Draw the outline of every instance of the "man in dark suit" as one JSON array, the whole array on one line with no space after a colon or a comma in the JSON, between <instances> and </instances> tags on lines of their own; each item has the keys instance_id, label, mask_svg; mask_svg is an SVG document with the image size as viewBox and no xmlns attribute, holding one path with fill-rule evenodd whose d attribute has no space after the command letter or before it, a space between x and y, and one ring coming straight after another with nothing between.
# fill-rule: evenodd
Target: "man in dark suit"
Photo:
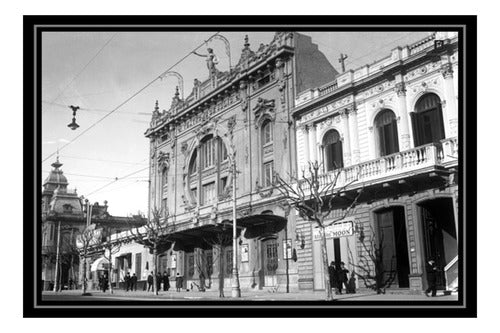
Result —
<instances>
[{"instance_id":1,"label":"man in dark suit","mask_svg":"<svg viewBox=\"0 0 500 333\"><path fill-rule=\"evenodd\" d=\"M129 288L131 291L131 279L130 274L131 273L127 272L124 278L125 286L126 291L129 291Z\"/></svg>"},{"instance_id":2,"label":"man in dark suit","mask_svg":"<svg viewBox=\"0 0 500 333\"><path fill-rule=\"evenodd\" d=\"M429 292L432 292L432 297L436 297L436 278L437 270L438 270L435 262L433 258L431 258L427 261L426 266L426 271L428 287L424 294L428 297L429 297Z\"/></svg>"},{"instance_id":3,"label":"man in dark suit","mask_svg":"<svg viewBox=\"0 0 500 333\"><path fill-rule=\"evenodd\" d=\"M136 291L137 289L137 277L135 273L133 273L133 276L131 278L131 291Z\"/></svg>"}]
</instances>

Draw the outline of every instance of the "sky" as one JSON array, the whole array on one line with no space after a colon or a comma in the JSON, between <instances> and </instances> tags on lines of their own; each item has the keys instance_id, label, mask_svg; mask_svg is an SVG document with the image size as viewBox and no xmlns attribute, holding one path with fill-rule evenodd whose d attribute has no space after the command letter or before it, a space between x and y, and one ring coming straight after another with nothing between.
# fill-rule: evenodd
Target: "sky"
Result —
<instances>
[{"instance_id":1,"label":"sky","mask_svg":"<svg viewBox=\"0 0 500 333\"><path fill-rule=\"evenodd\" d=\"M227 70L230 64L222 41L216 40L204 43L215 32L44 32L42 36L42 161L42 181L47 177L59 148L59 159L71 189L77 188L78 195L87 197L92 203L107 200L109 213L118 217L147 211L148 189L148 165L149 141L144 135L157 99L161 110L168 109L178 83L177 79L171 76L151 82L156 79L166 70L187 55L190 55L172 69L182 75L184 83L184 96L188 96L193 86L194 79L205 80L208 76L205 59L189 53L199 46L198 53L206 53L207 46L213 49L219 60L218 69ZM339 53L347 54L346 70L355 69L387 56L394 47L410 44L427 36L431 32L301 32L310 36L334 67L340 72ZM224 32L220 33L230 41L232 66L239 60L245 37L248 33L251 50L256 50L261 43L269 44L275 32ZM73 131L67 127L73 117L69 105L77 105L83 109L77 111L76 120L80 127ZM115 108L114 113L97 122Z\"/></svg>"}]
</instances>

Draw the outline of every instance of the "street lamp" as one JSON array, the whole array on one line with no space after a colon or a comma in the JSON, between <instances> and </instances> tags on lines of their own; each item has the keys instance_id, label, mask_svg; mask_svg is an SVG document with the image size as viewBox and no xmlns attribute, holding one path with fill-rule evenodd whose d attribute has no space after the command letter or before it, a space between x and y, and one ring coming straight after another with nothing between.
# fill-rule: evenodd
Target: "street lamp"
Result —
<instances>
[{"instance_id":1,"label":"street lamp","mask_svg":"<svg viewBox=\"0 0 500 333\"><path fill-rule=\"evenodd\" d=\"M72 122L70 124L66 125L73 130L75 130L79 127L80 127L76 122L76 112L79 108L79 106L75 106L71 105L72 106L68 106L73 110L73 115Z\"/></svg>"}]
</instances>

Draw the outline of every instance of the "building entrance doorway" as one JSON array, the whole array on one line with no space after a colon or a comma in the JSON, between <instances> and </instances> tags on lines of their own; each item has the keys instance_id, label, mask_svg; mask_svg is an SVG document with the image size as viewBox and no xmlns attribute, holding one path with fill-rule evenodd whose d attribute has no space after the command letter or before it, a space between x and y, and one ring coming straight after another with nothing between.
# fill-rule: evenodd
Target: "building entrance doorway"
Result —
<instances>
[{"instance_id":1,"label":"building entrance doorway","mask_svg":"<svg viewBox=\"0 0 500 333\"><path fill-rule=\"evenodd\" d=\"M438 289L446 289L446 287L451 287L458 283L458 265L457 261L458 257L457 237L455 225L453 203L451 198L440 198L427 201L418 205L419 209L423 232L424 254L426 260L430 258L434 259L438 268L437 279L436 281Z\"/></svg>"},{"instance_id":2,"label":"building entrance doorway","mask_svg":"<svg viewBox=\"0 0 500 333\"><path fill-rule=\"evenodd\" d=\"M263 286L277 286L277 277L276 272L278 268L278 242L276 238L272 238L262 241L262 250L263 276Z\"/></svg>"},{"instance_id":3,"label":"building entrance doorway","mask_svg":"<svg viewBox=\"0 0 500 333\"><path fill-rule=\"evenodd\" d=\"M385 279L394 278L393 284L398 285L399 288L409 288L409 274L410 274L405 216L403 207L391 207L375 212L375 216L377 228L378 244L382 251L382 256Z\"/></svg>"}]
</instances>

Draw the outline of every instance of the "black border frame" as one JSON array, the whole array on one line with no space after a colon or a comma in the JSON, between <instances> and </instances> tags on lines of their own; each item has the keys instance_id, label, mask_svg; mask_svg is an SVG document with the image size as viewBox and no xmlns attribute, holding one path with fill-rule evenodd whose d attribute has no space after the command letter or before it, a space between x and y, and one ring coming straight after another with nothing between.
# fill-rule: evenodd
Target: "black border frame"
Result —
<instances>
[{"instance_id":1,"label":"black border frame","mask_svg":"<svg viewBox=\"0 0 500 333\"><path fill-rule=\"evenodd\" d=\"M24 121L24 148L23 179L24 220L23 303L24 317L241 317L456 317L477 317L477 228L475 223L477 215L477 153L476 149L477 127L476 111L477 105L477 16L408 16L399 16L145 16L23 16ZM465 41L459 57L460 66L465 72L459 79L459 140L460 151L459 178L459 228L461 233L467 235L466 244L459 244L459 252L466 245L462 265L466 262L464 273L460 280L461 286L466 279L466 288L457 301L424 302L400 301L347 301L328 303L321 301L272 301L255 302L227 300L221 301L165 301L143 302L138 301L102 302L81 301L75 302L41 301L41 290L35 290L34 283L40 272L40 259L34 256L34 241L41 236L33 228L33 220L41 219L38 215L41 192L41 144L39 138L41 131L40 116L33 117L41 108L41 98L35 100L35 96L41 96L41 31L187 31L214 30L229 31L289 30L310 31L387 31L391 30L428 31L433 27L459 31L459 39ZM464 106L471 111L465 114ZM185 311L197 308L201 311ZM272 309L285 311L268 311Z\"/></svg>"}]
</instances>

